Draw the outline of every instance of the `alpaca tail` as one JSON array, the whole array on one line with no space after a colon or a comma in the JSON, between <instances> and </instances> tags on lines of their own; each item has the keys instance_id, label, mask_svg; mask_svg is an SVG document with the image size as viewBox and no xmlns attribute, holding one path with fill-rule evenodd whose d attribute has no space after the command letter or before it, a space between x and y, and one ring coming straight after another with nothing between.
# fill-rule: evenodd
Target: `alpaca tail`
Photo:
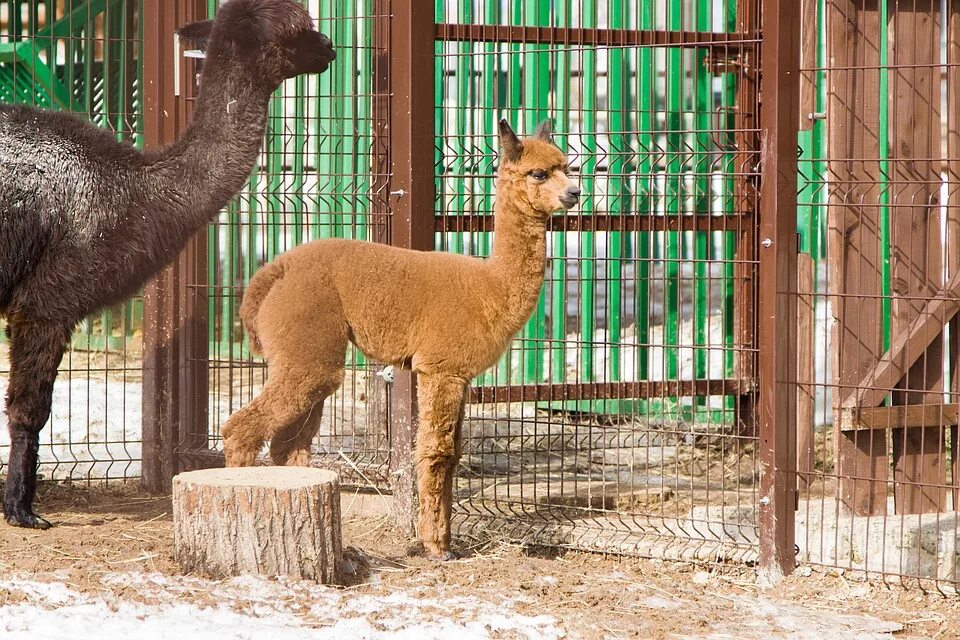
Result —
<instances>
[{"instance_id":1,"label":"alpaca tail","mask_svg":"<svg viewBox=\"0 0 960 640\"><path fill-rule=\"evenodd\" d=\"M255 353L262 353L262 345L258 336L257 323L257 315L263 301L275 283L283 274L283 268L278 260L265 265L259 269L249 283L244 294L239 313L249 338L251 350Z\"/></svg>"}]
</instances>

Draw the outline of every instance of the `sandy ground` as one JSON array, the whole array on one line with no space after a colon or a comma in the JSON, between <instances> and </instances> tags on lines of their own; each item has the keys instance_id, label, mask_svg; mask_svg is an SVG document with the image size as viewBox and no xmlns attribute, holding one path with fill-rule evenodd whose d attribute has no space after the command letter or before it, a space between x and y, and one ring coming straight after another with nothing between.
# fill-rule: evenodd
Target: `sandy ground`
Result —
<instances>
[{"instance_id":1,"label":"sandy ground","mask_svg":"<svg viewBox=\"0 0 960 640\"><path fill-rule=\"evenodd\" d=\"M634 638L858 638L960 638L960 599L905 586L863 583L844 575L805 567L772 590L760 591L752 569L742 567L706 568L665 562L523 548L494 544L471 550L463 559L442 564L405 556L407 541L390 527L383 497L344 495L344 540L354 572L347 587L323 587L311 583L246 577L221 582L180 575L171 558L170 498L145 494L134 485L97 488L50 484L40 487L38 510L57 524L47 533L0 526L0 634L5 638L115 638L251 638L278 631L286 638Z\"/></svg>"}]
</instances>

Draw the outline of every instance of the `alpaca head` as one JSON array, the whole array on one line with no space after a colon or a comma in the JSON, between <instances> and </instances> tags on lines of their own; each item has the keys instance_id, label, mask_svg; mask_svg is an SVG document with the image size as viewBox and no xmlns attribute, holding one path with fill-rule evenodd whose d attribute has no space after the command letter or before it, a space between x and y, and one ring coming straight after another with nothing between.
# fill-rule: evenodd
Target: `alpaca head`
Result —
<instances>
[{"instance_id":1,"label":"alpaca head","mask_svg":"<svg viewBox=\"0 0 960 640\"><path fill-rule=\"evenodd\" d=\"M196 22L186 25L178 30L180 37L193 43L205 52L208 61L232 61L242 65L251 78L262 79L275 89L286 79L308 73L322 73L336 57L331 41L327 36L315 30L311 19L301 2L294 0L229 0L218 9L215 19Z\"/></svg>"},{"instance_id":2,"label":"alpaca head","mask_svg":"<svg viewBox=\"0 0 960 640\"><path fill-rule=\"evenodd\" d=\"M500 120L501 162L499 172L500 177L507 180L526 197L526 202L535 213L544 218L556 211L573 207L577 204L581 191L569 176L569 166L565 155L552 141L549 121L543 121L537 128L533 136L522 140L518 138L506 120Z\"/></svg>"}]
</instances>

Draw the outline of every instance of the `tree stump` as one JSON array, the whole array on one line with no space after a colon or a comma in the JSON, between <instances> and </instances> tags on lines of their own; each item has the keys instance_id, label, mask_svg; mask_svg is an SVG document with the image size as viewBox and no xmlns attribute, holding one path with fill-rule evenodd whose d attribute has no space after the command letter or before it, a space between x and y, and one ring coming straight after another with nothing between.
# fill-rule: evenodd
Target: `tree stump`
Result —
<instances>
[{"instance_id":1,"label":"tree stump","mask_svg":"<svg viewBox=\"0 0 960 640\"><path fill-rule=\"evenodd\" d=\"M248 467L201 470L183 473L173 478L174 559L185 572L196 572L217 578L248 573L273 576L283 575L315 580L325 584L336 582L342 550L338 475L331 471L302 467Z\"/></svg>"}]
</instances>

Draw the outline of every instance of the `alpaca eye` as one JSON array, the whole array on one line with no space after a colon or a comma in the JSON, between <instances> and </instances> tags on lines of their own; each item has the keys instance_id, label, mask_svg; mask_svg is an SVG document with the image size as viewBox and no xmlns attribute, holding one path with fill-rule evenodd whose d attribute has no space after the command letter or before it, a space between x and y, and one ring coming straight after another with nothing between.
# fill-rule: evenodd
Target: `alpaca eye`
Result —
<instances>
[{"instance_id":1,"label":"alpaca eye","mask_svg":"<svg viewBox=\"0 0 960 640\"><path fill-rule=\"evenodd\" d=\"M542 181L546 180L548 175L547 172L540 170L536 170L529 173L535 180Z\"/></svg>"}]
</instances>

